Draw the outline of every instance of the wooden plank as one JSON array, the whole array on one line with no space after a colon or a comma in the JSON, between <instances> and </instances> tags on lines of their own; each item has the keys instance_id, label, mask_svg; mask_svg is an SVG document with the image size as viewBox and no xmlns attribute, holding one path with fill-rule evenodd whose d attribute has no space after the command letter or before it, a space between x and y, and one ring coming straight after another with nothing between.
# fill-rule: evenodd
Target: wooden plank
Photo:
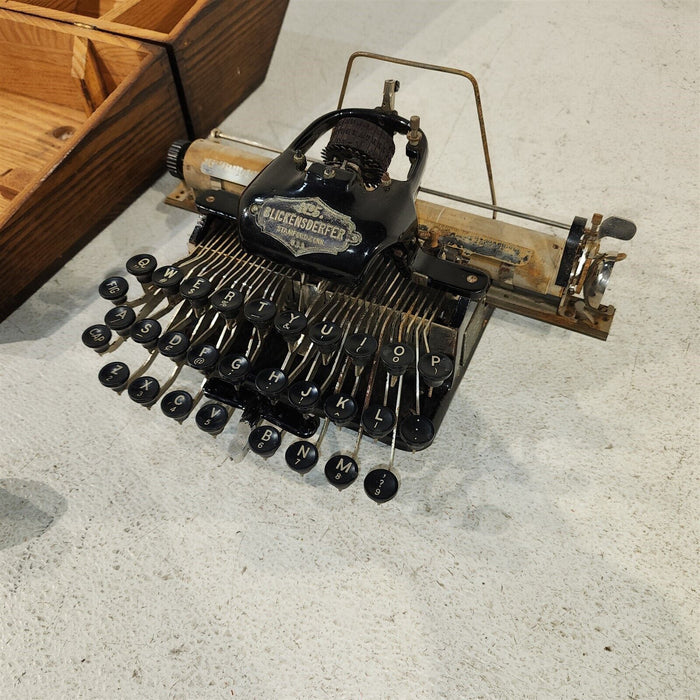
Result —
<instances>
[{"instance_id":1,"label":"wooden plank","mask_svg":"<svg viewBox=\"0 0 700 700\"><path fill-rule=\"evenodd\" d=\"M108 21L159 32L169 34L190 10L196 4L196 0L171 0L167 3L160 0L129 0L115 6L112 11L102 16L102 20Z\"/></svg>"},{"instance_id":2,"label":"wooden plank","mask_svg":"<svg viewBox=\"0 0 700 700\"><path fill-rule=\"evenodd\" d=\"M85 111L88 116L101 105L109 94L99 66L94 43L90 40L83 37L75 37L74 41L71 74L78 80L85 103Z\"/></svg>"},{"instance_id":3,"label":"wooden plank","mask_svg":"<svg viewBox=\"0 0 700 700\"><path fill-rule=\"evenodd\" d=\"M249 94L264 80L287 6L287 0L249 0L245 2L229 3L216 0L202 0L183 20L169 38L173 47L195 136L204 136L212 127L217 125Z\"/></svg>"}]
</instances>

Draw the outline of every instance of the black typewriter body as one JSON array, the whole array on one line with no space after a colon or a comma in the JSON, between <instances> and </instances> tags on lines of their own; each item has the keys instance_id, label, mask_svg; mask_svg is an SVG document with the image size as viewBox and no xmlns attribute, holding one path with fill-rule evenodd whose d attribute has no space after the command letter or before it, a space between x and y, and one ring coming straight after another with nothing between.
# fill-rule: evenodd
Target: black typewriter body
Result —
<instances>
[{"instance_id":1,"label":"black typewriter body","mask_svg":"<svg viewBox=\"0 0 700 700\"><path fill-rule=\"evenodd\" d=\"M565 242L487 219L465 219L461 213L416 204L429 147L417 117L401 118L393 108L396 81L386 81L382 106L375 109L338 109L315 120L276 158L252 164L246 155L232 150L219 133L194 143L176 142L168 154L169 171L185 182L199 218L190 239L190 253L172 265L160 266L150 254L135 254L125 268L142 285L142 296L129 301L127 279L113 276L100 284L99 293L114 304L103 320L85 330L82 341L100 354L115 352L127 340L145 347L144 363L134 369L119 361L108 362L99 372L100 383L146 407L159 406L165 416L181 423L192 416L199 429L216 437L231 423L249 425L246 448L266 459L280 450L288 467L302 474L322 463L328 481L341 490L355 481L361 472L359 452L364 437L390 445L389 459L364 475L364 491L378 503L389 501L400 486L393 467L396 449L418 451L431 446L490 317L497 306L603 338L615 310L600 303L613 263L624 256L600 254L600 237L631 238L633 225L617 219L574 220ZM353 453L323 455L323 440L331 425L357 432ZM176 387L181 372L199 373L202 387L195 394ZM406 158L407 178L393 180L388 171L394 158ZM309 148L330 133L320 162L308 158ZM158 374L152 369L166 357L171 370ZM395 153L396 139L405 139L404 153Z\"/></svg>"}]
</instances>

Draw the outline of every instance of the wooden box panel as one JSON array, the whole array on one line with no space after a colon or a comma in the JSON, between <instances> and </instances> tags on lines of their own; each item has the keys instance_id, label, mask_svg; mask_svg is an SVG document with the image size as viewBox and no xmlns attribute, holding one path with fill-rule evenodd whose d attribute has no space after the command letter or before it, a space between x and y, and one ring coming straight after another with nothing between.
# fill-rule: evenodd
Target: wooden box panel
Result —
<instances>
[{"instance_id":1,"label":"wooden box panel","mask_svg":"<svg viewBox=\"0 0 700 700\"><path fill-rule=\"evenodd\" d=\"M222 121L265 77L287 5L286 0L25 0L0 0L0 7L88 27L165 45L173 61L173 70L180 89L184 113L192 136L203 136Z\"/></svg>"},{"instance_id":2,"label":"wooden box panel","mask_svg":"<svg viewBox=\"0 0 700 700\"><path fill-rule=\"evenodd\" d=\"M170 142L187 134L167 52L163 47L53 21L0 9L0 150L0 258L4 264L0 280L0 320L6 316L57 269L79 247L128 205L162 170L164 157Z\"/></svg>"}]
</instances>

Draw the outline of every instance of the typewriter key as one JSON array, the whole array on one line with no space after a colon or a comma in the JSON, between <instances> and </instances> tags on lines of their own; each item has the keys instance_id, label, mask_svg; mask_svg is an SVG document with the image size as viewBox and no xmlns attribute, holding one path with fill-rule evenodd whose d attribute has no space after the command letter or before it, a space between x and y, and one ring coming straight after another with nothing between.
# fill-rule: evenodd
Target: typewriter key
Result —
<instances>
[{"instance_id":1,"label":"typewriter key","mask_svg":"<svg viewBox=\"0 0 700 700\"><path fill-rule=\"evenodd\" d=\"M178 290L185 274L177 266L164 266L154 272L151 280L153 284L162 289L169 295L175 294Z\"/></svg>"},{"instance_id":2,"label":"typewriter key","mask_svg":"<svg viewBox=\"0 0 700 700\"><path fill-rule=\"evenodd\" d=\"M96 324L87 328L81 336L83 344L99 353L103 352L108 348L112 335L111 331L108 326L101 324Z\"/></svg>"},{"instance_id":3,"label":"typewriter key","mask_svg":"<svg viewBox=\"0 0 700 700\"><path fill-rule=\"evenodd\" d=\"M354 365L360 367L364 367L369 363L376 352L378 347L377 339L372 336L364 333L357 333L348 337L345 343L344 348L345 352L349 355Z\"/></svg>"},{"instance_id":4,"label":"typewriter key","mask_svg":"<svg viewBox=\"0 0 700 700\"><path fill-rule=\"evenodd\" d=\"M351 457L342 454L333 456L327 461L324 471L325 475L329 482L339 489L344 488L356 480L359 472L357 462Z\"/></svg>"},{"instance_id":5,"label":"typewriter key","mask_svg":"<svg viewBox=\"0 0 700 700\"><path fill-rule=\"evenodd\" d=\"M204 373L212 371L217 365L219 358L219 352L214 346L207 344L199 344L190 348L187 354L187 363L192 367Z\"/></svg>"},{"instance_id":6,"label":"typewriter key","mask_svg":"<svg viewBox=\"0 0 700 700\"><path fill-rule=\"evenodd\" d=\"M308 441L303 440L295 442L287 448L285 455L285 460L287 464L291 469L300 473L306 473L316 465L319 456L316 445Z\"/></svg>"},{"instance_id":7,"label":"typewriter key","mask_svg":"<svg viewBox=\"0 0 700 700\"><path fill-rule=\"evenodd\" d=\"M446 355L442 353L425 353L420 358L418 362L418 371L422 379L427 386L435 388L440 386L451 377L454 369L453 361Z\"/></svg>"},{"instance_id":8,"label":"typewriter key","mask_svg":"<svg viewBox=\"0 0 700 700\"><path fill-rule=\"evenodd\" d=\"M195 277L186 279L180 284L179 291L181 296L189 301L192 308L196 310L200 310L204 308L208 297L212 289L212 285L210 281L203 277Z\"/></svg>"},{"instance_id":9,"label":"typewriter key","mask_svg":"<svg viewBox=\"0 0 700 700\"><path fill-rule=\"evenodd\" d=\"M106 278L99 286L98 291L101 297L116 304L120 304L125 301L129 287L127 280L119 276Z\"/></svg>"},{"instance_id":10,"label":"typewriter key","mask_svg":"<svg viewBox=\"0 0 700 700\"><path fill-rule=\"evenodd\" d=\"M227 320L235 318L243 302L243 295L238 290L231 288L224 288L216 291L210 298L210 303L213 308L221 313Z\"/></svg>"},{"instance_id":11,"label":"typewriter key","mask_svg":"<svg viewBox=\"0 0 700 700\"><path fill-rule=\"evenodd\" d=\"M126 264L126 270L137 278L138 281L145 284L151 281L152 274L156 270L157 264L156 258L149 254L142 254L131 257Z\"/></svg>"},{"instance_id":12,"label":"typewriter key","mask_svg":"<svg viewBox=\"0 0 700 700\"><path fill-rule=\"evenodd\" d=\"M149 349L155 346L162 330L159 322L154 319L147 318L137 322L132 326L131 333L131 339Z\"/></svg>"},{"instance_id":13,"label":"typewriter key","mask_svg":"<svg viewBox=\"0 0 700 700\"><path fill-rule=\"evenodd\" d=\"M118 362L111 362L102 367L98 374L98 379L103 386L116 390L125 385L129 378L130 374L130 370L126 364Z\"/></svg>"},{"instance_id":14,"label":"typewriter key","mask_svg":"<svg viewBox=\"0 0 700 700\"><path fill-rule=\"evenodd\" d=\"M391 471L382 467L378 467L369 472L364 479L364 489L367 495L373 500L378 503L383 503L389 501L396 495L399 485L396 475Z\"/></svg>"},{"instance_id":15,"label":"typewriter key","mask_svg":"<svg viewBox=\"0 0 700 700\"><path fill-rule=\"evenodd\" d=\"M284 372L280 369L266 369L261 371L256 375L255 384L258 391L263 395L269 398L277 397L284 389L287 385L287 378Z\"/></svg>"},{"instance_id":16,"label":"typewriter key","mask_svg":"<svg viewBox=\"0 0 700 700\"><path fill-rule=\"evenodd\" d=\"M352 419L357 411L357 406L352 396L345 393L337 393L329 396L324 403L324 409L326 414L336 425L341 426L347 425Z\"/></svg>"},{"instance_id":17,"label":"typewriter key","mask_svg":"<svg viewBox=\"0 0 700 700\"><path fill-rule=\"evenodd\" d=\"M255 427L251 432L248 439L248 444L251 450L255 453L266 458L272 456L277 450L281 443L281 432L274 427L267 425Z\"/></svg>"},{"instance_id":18,"label":"typewriter key","mask_svg":"<svg viewBox=\"0 0 700 700\"><path fill-rule=\"evenodd\" d=\"M156 378L149 376L143 376L132 381L128 387L128 394L131 399L137 403L144 405L149 405L155 401L160 391L160 384Z\"/></svg>"},{"instance_id":19,"label":"typewriter key","mask_svg":"<svg viewBox=\"0 0 700 700\"><path fill-rule=\"evenodd\" d=\"M335 323L328 321L323 321L313 324L309 329L309 338L322 354L327 355L334 353L339 347L343 336L342 329Z\"/></svg>"},{"instance_id":20,"label":"typewriter key","mask_svg":"<svg viewBox=\"0 0 700 700\"><path fill-rule=\"evenodd\" d=\"M222 377L236 384L241 382L246 378L250 371L250 363L247 357L241 354L230 354L223 357L219 363L218 371Z\"/></svg>"},{"instance_id":21,"label":"typewriter key","mask_svg":"<svg viewBox=\"0 0 700 700\"><path fill-rule=\"evenodd\" d=\"M307 317L303 313L296 311L283 311L276 316L274 323L275 329L287 343L292 343L296 342L307 327Z\"/></svg>"},{"instance_id":22,"label":"typewriter key","mask_svg":"<svg viewBox=\"0 0 700 700\"><path fill-rule=\"evenodd\" d=\"M288 398L291 405L298 410L302 412L307 412L313 408L318 402L320 398L320 391L317 385L308 381L299 381L291 385L288 390Z\"/></svg>"},{"instance_id":23,"label":"typewriter key","mask_svg":"<svg viewBox=\"0 0 700 700\"><path fill-rule=\"evenodd\" d=\"M193 398L189 392L182 390L178 390L167 393L163 398L160 405L164 415L175 420L180 421L184 420L189 414L193 406Z\"/></svg>"},{"instance_id":24,"label":"typewriter key","mask_svg":"<svg viewBox=\"0 0 700 700\"><path fill-rule=\"evenodd\" d=\"M196 425L203 431L214 435L220 433L227 423L229 416L228 410L223 405L216 403L211 403L200 408L195 417Z\"/></svg>"},{"instance_id":25,"label":"typewriter key","mask_svg":"<svg viewBox=\"0 0 700 700\"><path fill-rule=\"evenodd\" d=\"M276 307L274 302L266 299L258 298L245 304L244 309L244 315L247 320L259 329L263 329L269 326L275 317L276 313Z\"/></svg>"},{"instance_id":26,"label":"typewriter key","mask_svg":"<svg viewBox=\"0 0 700 700\"><path fill-rule=\"evenodd\" d=\"M382 346L380 353L380 358L388 373L392 376L399 376L406 373L415 364L415 352L411 346L403 343L396 343Z\"/></svg>"},{"instance_id":27,"label":"typewriter key","mask_svg":"<svg viewBox=\"0 0 700 700\"><path fill-rule=\"evenodd\" d=\"M105 324L120 335L125 336L129 335L129 329L136 320L136 315L133 309L127 306L115 306L106 313L104 318Z\"/></svg>"},{"instance_id":28,"label":"typewriter key","mask_svg":"<svg viewBox=\"0 0 700 700\"><path fill-rule=\"evenodd\" d=\"M189 347L189 338L185 333L178 331L170 331L161 336L158 341L158 349L163 356L178 361L184 357Z\"/></svg>"},{"instance_id":29,"label":"typewriter key","mask_svg":"<svg viewBox=\"0 0 700 700\"><path fill-rule=\"evenodd\" d=\"M380 438L386 436L393 429L396 419L394 411L389 407L378 404L370 404L364 411L362 417L362 426L366 435L375 438Z\"/></svg>"},{"instance_id":30,"label":"typewriter key","mask_svg":"<svg viewBox=\"0 0 700 700\"><path fill-rule=\"evenodd\" d=\"M399 430L402 438L412 450L418 451L429 447L433 442L435 435L435 429L431 420L424 416L418 415L411 415L402 419L400 423Z\"/></svg>"}]
</instances>

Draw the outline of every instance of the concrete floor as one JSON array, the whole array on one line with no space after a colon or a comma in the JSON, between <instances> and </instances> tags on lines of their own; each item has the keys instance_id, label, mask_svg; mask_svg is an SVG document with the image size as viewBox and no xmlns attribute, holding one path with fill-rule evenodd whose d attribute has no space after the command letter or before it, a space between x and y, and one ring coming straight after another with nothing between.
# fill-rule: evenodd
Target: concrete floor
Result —
<instances>
[{"instance_id":1,"label":"concrete floor","mask_svg":"<svg viewBox=\"0 0 700 700\"><path fill-rule=\"evenodd\" d=\"M396 499L379 508L364 495L360 482L338 494L317 469L302 479L284 466L280 455L268 461L249 455L237 465L227 457L227 434L213 440L186 423L181 428L99 386L95 374L105 361L81 346L80 333L107 310L95 287L135 252L149 250L165 263L182 255L193 218L161 203L174 181L166 176L0 326L0 391L3 429L0 439L0 695L4 698L698 698L698 676L698 201L697 2L329 2L292 0L266 82L223 126L230 132L284 147L307 122L335 105L347 55L360 48L472 70L480 82L500 203L565 221L597 211L633 218L639 231L613 275L607 298L619 311L606 344L502 312L496 312L432 449L398 458L402 486ZM473 197L487 197L470 94L459 82L363 63L354 74L349 103L374 107L386 77L402 78L398 110L421 115L433 149L424 184ZM387 447L368 445L361 452L362 470L387 459ZM348 447L350 434L331 432L332 446Z\"/></svg>"}]
</instances>

